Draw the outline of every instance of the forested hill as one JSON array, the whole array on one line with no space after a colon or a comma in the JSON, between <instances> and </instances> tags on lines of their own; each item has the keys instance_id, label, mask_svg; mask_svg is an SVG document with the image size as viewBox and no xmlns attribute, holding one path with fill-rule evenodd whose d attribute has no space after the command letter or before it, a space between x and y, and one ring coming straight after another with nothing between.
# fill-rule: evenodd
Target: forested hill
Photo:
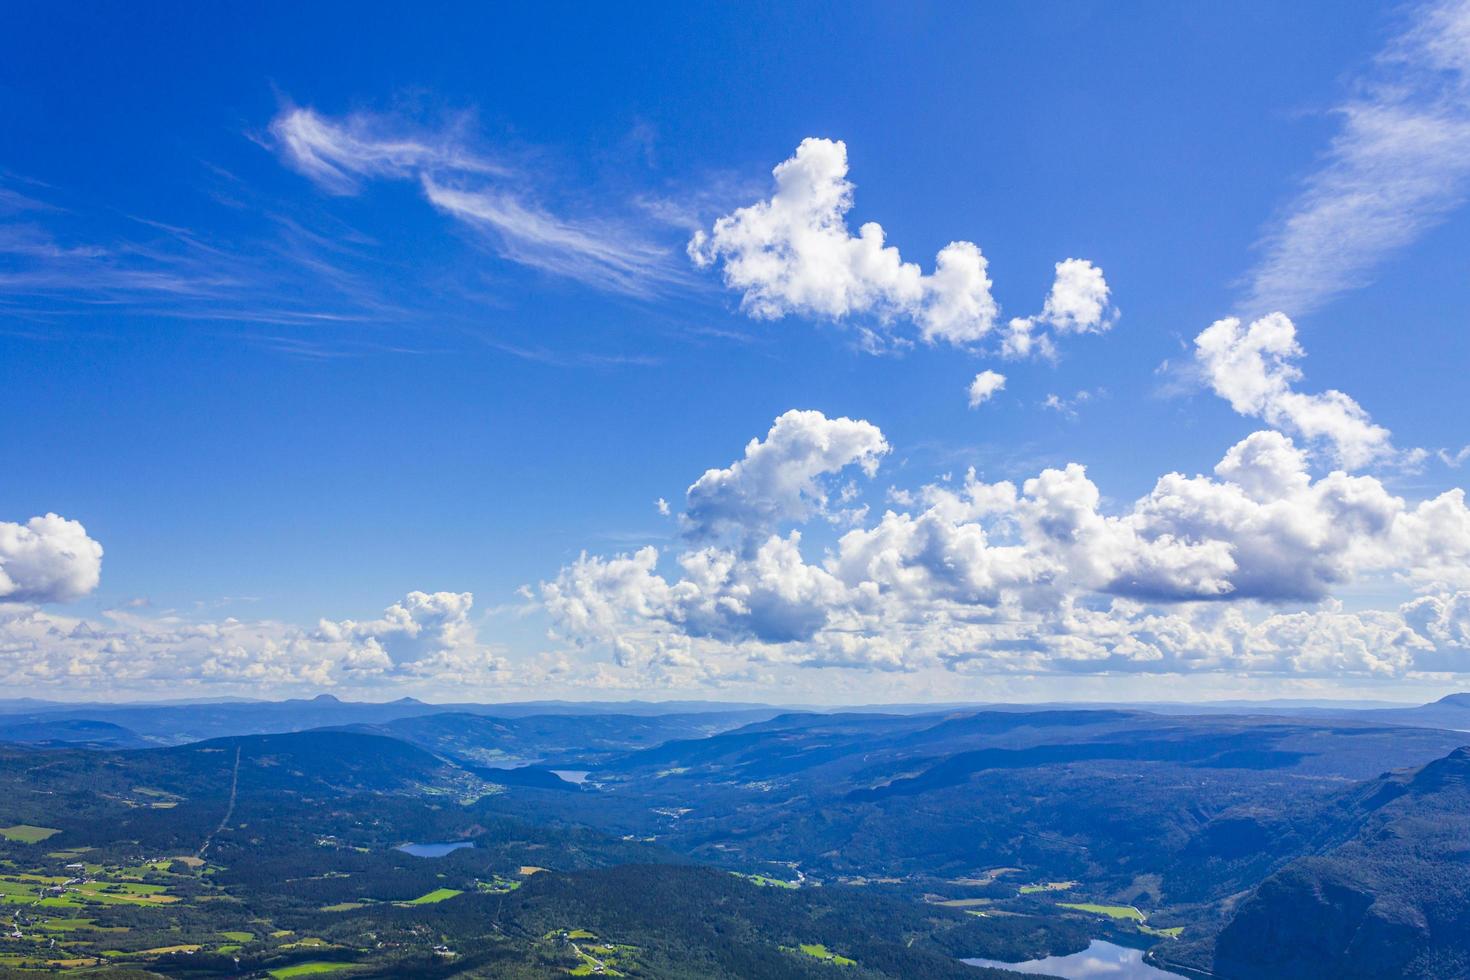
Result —
<instances>
[{"instance_id":1,"label":"forested hill","mask_svg":"<svg viewBox=\"0 0 1470 980\"><path fill-rule=\"evenodd\" d=\"M578 970L650 977L847 977L853 979L980 976L958 959L1020 960L1082 951L1092 938L1151 948L1151 956L1227 978L1470 978L1470 737L1458 732L1347 720L1053 709L895 715L787 713L738 726L708 715L499 718L448 712L300 732L235 735L164 748L110 749L0 744L0 917L0 965L87 972L101 962L172 976L262 976L298 965L358 976L556 977ZM80 734L115 735L105 724L67 724ZM502 768L533 755L541 764Z\"/></svg>"},{"instance_id":2,"label":"forested hill","mask_svg":"<svg viewBox=\"0 0 1470 980\"><path fill-rule=\"evenodd\" d=\"M1340 839L1319 854L1299 859L1265 880L1244 902L1218 939L1212 968L1221 975L1235 977L1263 976L1304 979L1410 977L1426 980L1470 976L1470 748L1462 748L1415 771L1388 775L1345 793L1322 813L1324 837Z\"/></svg>"},{"instance_id":3,"label":"forested hill","mask_svg":"<svg viewBox=\"0 0 1470 980\"><path fill-rule=\"evenodd\" d=\"M133 744L176 745L217 737L291 732L326 727L390 725L398 721L434 715L478 716L502 720L540 718L584 719L595 726L601 716L620 716L627 727L669 732L661 738L685 737L722 730L775 715L778 710L754 705L724 705L706 702L671 703L667 705L551 702L433 705L409 697L383 703L346 701L325 693L312 698L277 701L233 701L193 704L66 704L0 700L0 741L30 741L87 742L87 732L76 733L67 723L86 721L114 726L109 739L120 748ZM647 739L617 743L625 749L651 744ZM7 737L7 728L19 734Z\"/></svg>"}]
</instances>

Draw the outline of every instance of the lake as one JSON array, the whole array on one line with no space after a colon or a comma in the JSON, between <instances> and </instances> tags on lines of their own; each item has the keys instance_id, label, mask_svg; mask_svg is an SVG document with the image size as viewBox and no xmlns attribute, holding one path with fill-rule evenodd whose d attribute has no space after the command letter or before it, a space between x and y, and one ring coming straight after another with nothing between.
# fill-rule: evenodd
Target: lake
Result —
<instances>
[{"instance_id":1,"label":"lake","mask_svg":"<svg viewBox=\"0 0 1470 980\"><path fill-rule=\"evenodd\" d=\"M1017 963L1011 963L986 959L963 959L964 963L976 966L1005 969L1023 973L1047 975L1074 980L1171 980L1180 980L1182 975L1156 968L1143 961L1143 951L1094 939L1086 950L1064 956L1054 956Z\"/></svg>"},{"instance_id":2,"label":"lake","mask_svg":"<svg viewBox=\"0 0 1470 980\"><path fill-rule=\"evenodd\" d=\"M565 781L579 785L585 782L591 771L575 770L550 770L556 775Z\"/></svg>"},{"instance_id":3,"label":"lake","mask_svg":"<svg viewBox=\"0 0 1470 980\"><path fill-rule=\"evenodd\" d=\"M395 849L417 857L439 857L461 848L474 847L473 841L458 841L456 842L422 843L410 843L397 846Z\"/></svg>"}]
</instances>

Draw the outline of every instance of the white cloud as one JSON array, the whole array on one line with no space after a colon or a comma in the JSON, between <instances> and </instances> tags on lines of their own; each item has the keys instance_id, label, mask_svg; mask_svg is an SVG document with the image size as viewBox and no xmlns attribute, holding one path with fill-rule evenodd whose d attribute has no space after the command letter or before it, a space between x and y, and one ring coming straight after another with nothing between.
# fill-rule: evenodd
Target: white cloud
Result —
<instances>
[{"instance_id":1,"label":"white cloud","mask_svg":"<svg viewBox=\"0 0 1470 980\"><path fill-rule=\"evenodd\" d=\"M1048 393L1041 403L1041 407L1056 412L1066 418L1071 419L1077 419L1079 407L1089 402L1095 397L1106 395L1105 389L1090 390L1084 389L1076 391L1071 397L1064 397L1056 393Z\"/></svg>"},{"instance_id":2,"label":"white cloud","mask_svg":"<svg viewBox=\"0 0 1470 980\"><path fill-rule=\"evenodd\" d=\"M697 232L689 244L689 255L703 268L722 261L726 285L743 292L742 307L753 316L774 319L794 312L837 319L852 314L874 312L881 316L916 315L923 309L926 279L916 264L903 262L896 248L884 244L884 229L875 222L864 223L856 237L849 233L845 218L853 203L853 185L847 181L847 146L842 142L807 137L793 156L773 169L776 189L772 197L717 219L710 233Z\"/></svg>"},{"instance_id":3,"label":"white cloud","mask_svg":"<svg viewBox=\"0 0 1470 980\"><path fill-rule=\"evenodd\" d=\"M689 255L700 268L720 265L726 286L742 293L741 307L754 318L775 319L794 314L837 320L867 316L885 326L899 319L915 324L923 341L973 347L992 333L999 315L985 256L974 242L952 241L938 252L933 273L925 274L916 263L904 262L878 222L865 222L854 236L847 226L847 215L853 206L853 185L848 179L847 149L844 142L809 137L801 142L794 156L774 167L775 190L771 197L718 218L709 232L697 231L688 244ZM1084 260L1058 263L1058 280L1047 303L1048 314L1062 329L1077 333L1101 329L1107 294L1100 272Z\"/></svg>"},{"instance_id":4,"label":"white cloud","mask_svg":"<svg viewBox=\"0 0 1470 980\"><path fill-rule=\"evenodd\" d=\"M986 370L977 374L968 389L969 406L973 409L988 401L1005 388L1006 376L992 370Z\"/></svg>"},{"instance_id":5,"label":"white cloud","mask_svg":"<svg viewBox=\"0 0 1470 980\"><path fill-rule=\"evenodd\" d=\"M473 602L469 593L411 593L374 621L323 621L312 629L272 620L197 621L171 613L145 614L129 609L111 610L91 619L47 612L34 605L0 602L0 683L10 690L84 689L117 692L230 688L257 692L371 687L391 681L396 684L426 682L453 688L468 684L504 683L514 677L497 651L478 640L468 616Z\"/></svg>"},{"instance_id":6,"label":"white cloud","mask_svg":"<svg viewBox=\"0 0 1470 980\"><path fill-rule=\"evenodd\" d=\"M826 513L830 478L854 464L871 477L889 447L880 430L866 421L843 418L829 419L820 412L792 410L777 418L764 440L754 439L746 446L743 458L722 469L710 469L688 488L684 524L694 537L714 535L731 529L750 535L782 523Z\"/></svg>"},{"instance_id":7,"label":"white cloud","mask_svg":"<svg viewBox=\"0 0 1470 980\"><path fill-rule=\"evenodd\" d=\"M1380 463L1418 464L1425 456L1424 450L1399 451L1393 446L1389 430L1372 422L1367 412L1349 395L1334 389L1313 396L1296 391L1293 386L1303 375L1295 362L1306 354L1297 342L1294 324L1282 313L1272 313L1243 328L1240 320L1232 317L1217 321L1195 338L1195 357L1212 389L1228 401L1237 412L1265 420L1270 425L1291 429L1309 440L1326 444L1339 464L1352 470Z\"/></svg>"},{"instance_id":8,"label":"white cloud","mask_svg":"<svg viewBox=\"0 0 1470 980\"><path fill-rule=\"evenodd\" d=\"M1334 110L1342 123L1319 168L1306 179L1304 188L1264 238L1264 258L1252 274L1245 309L1253 315L1281 308L1302 316L1341 292L1367 284L1373 266L1435 225L1463 203L1470 188L1470 4L1464 0L1436 0L1416 7L1409 27L1375 58L1371 71L1354 83L1352 96Z\"/></svg>"},{"instance_id":9,"label":"white cloud","mask_svg":"<svg viewBox=\"0 0 1470 980\"><path fill-rule=\"evenodd\" d=\"M944 341L957 345L972 345L983 339L994 326L999 309L991 294L992 283L987 274L988 263L977 245L958 240L947 245L937 253L935 272L924 281L925 301L918 313L921 335L929 343Z\"/></svg>"},{"instance_id":10,"label":"white cloud","mask_svg":"<svg viewBox=\"0 0 1470 980\"><path fill-rule=\"evenodd\" d=\"M357 195L369 179L417 182L426 200L440 211L482 233L495 250L512 261L606 289L642 295L679 278L667 250L608 220L565 219L532 202L516 187L517 173L469 147L462 123L440 132L415 131L388 117L360 113L337 119L327 118L308 108L285 108L271 123L271 132L286 163L333 195Z\"/></svg>"},{"instance_id":11,"label":"white cloud","mask_svg":"<svg viewBox=\"0 0 1470 980\"><path fill-rule=\"evenodd\" d=\"M1053 285L1045 301L1041 318L1054 327L1058 333L1098 333L1109 330L1118 313L1110 307L1110 291L1101 270L1086 260L1070 258L1056 264L1056 273Z\"/></svg>"},{"instance_id":12,"label":"white cloud","mask_svg":"<svg viewBox=\"0 0 1470 980\"><path fill-rule=\"evenodd\" d=\"M1470 654L1452 625L1453 616L1398 610L1346 612L1331 598L1334 589L1376 581L1418 590L1449 604L1470 586L1470 512L1459 489L1412 505L1372 478L1335 472L1314 480L1304 453L1280 432L1261 431L1230 448L1211 476L1163 475L1150 492L1116 515L1104 512L1101 492L1078 464L1046 470L1021 485L981 482L971 473L961 486L935 485L889 497L902 507L844 533L818 560L803 556L801 535L780 530L819 514L820 505L727 509L727 521L749 517L744 545L699 547L672 556L677 576L662 575L656 548L610 559L584 555L539 590L557 640L583 649L610 649L623 666L705 678L764 664L912 671L941 665L956 670L1048 672L1241 670L1329 675L1399 676L1413 670L1470 669ZM782 441L752 442L752 452Z\"/></svg>"},{"instance_id":13,"label":"white cloud","mask_svg":"<svg viewBox=\"0 0 1470 980\"><path fill-rule=\"evenodd\" d=\"M1436 455L1443 464L1451 468L1460 468L1470 457L1470 445L1465 445L1455 452L1442 448L1437 451Z\"/></svg>"},{"instance_id":14,"label":"white cloud","mask_svg":"<svg viewBox=\"0 0 1470 980\"><path fill-rule=\"evenodd\" d=\"M25 524L0 522L0 602L64 602L85 596L96 588L99 580L103 550L98 542L90 538L81 523L50 513L29 519Z\"/></svg>"},{"instance_id":15,"label":"white cloud","mask_svg":"<svg viewBox=\"0 0 1470 980\"><path fill-rule=\"evenodd\" d=\"M1013 318L1007 323L999 351L1007 359L1020 359L1035 356L1054 361L1057 355L1056 336L1107 332L1116 322L1121 313L1111 304L1109 287L1101 270L1087 260L1070 258L1056 264L1054 281L1040 313L1034 316ZM1044 331L1049 325L1051 333Z\"/></svg>"},{"instance_id":16,"label":"white cloud","mask_svg":"<svg viewBox=\"0 0 1470 980\"><path fill-rule=\"evenodd\" d=\"M532 205L503 190L468 189L447 185L426 174L421 181L426 198L439 210L495 237L498 250L506 257L521 264L614 290L637 294L647 293L654 282L673 278L665 265L669 252L661 246L639 240L635 235L613 226L562 219Z\"/></svg>"},{"instance_id":17,"label":"white cloud","mask_svg":"<svg viewBox=\"0 0 1470 980\"><path fill-rule=\"evenodd\" d=\"M405 599L388 607L381 619L361 622L349 620L337 622L323 620L318 624L317 636L330 643L352 642L374 653L380 652L395 666L458 654L475 648L475 632L467 617L474 601L470 593L437 592L432 594L416 591L408 594Z\"/></svg>"},{"instance_id":18,"label":"white cloud","mask_svg":"<svg viewBox=\"0 0 1470 980\"><path fill-rule=\"evenodd\" d=\"M290 165L322 187L339 195L357 194L367 179L415 179L421 172L452 171L488 175L507 175L507 170L464 148L462 127L456 126L442 134L393 135L385 132L384 119L369 114L353 114L338 120L327 119L308 108L286 108L269 125Z\"/></svg>"},{"instance_id":19,"label":"white cloud","mask_svg":"<svg viewBox=\"0 0 1470 980\"><path fill-rule=\"evenodd\" d=\"M1050 334L1036 331L1038 317L1014 317L1008 323L1001 341L1000 354L1007 359L1014 360L1035 356L1048 360L1056 361L1057 353L1054 341Z\"/></svg>"},{"instance_id":20,"label":"white cloud","mask_svg":"<svg viewBox=\"0 0 1470 980\"><path fill-rule=\"evenodd\" d=\"M806 564L799 549L801 535L794 531L784 538L772 534L747 558L736 558L732 553L711 547L682 555L679 560L685 579L671 592L673 617L692 635L728 639L751 637L769 644L809 639L826 621L826 609L841 598L842 586L824 569Z\"/></svg>"},{"instance_id":21,"label":"white cloud","mask_svg":"<svg viewBox=\"0 0 1470 980\"><path fill-rule=\"evenodd\" d=\"M1460 592L1423 596L1403 605L1400 610L1406 624L1416 636L1425 640L1432 649L1420 653L1418 661L1422 669L1453 672L1470 669L1470 592Z\"/></svg>"}]
</instances>

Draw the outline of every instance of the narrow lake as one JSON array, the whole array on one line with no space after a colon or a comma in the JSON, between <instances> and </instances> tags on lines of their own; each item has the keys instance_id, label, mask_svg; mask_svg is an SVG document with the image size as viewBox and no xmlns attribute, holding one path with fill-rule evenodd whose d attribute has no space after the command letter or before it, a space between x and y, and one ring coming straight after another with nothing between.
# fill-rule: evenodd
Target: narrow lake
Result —
<instances>
[{"instance_id":1,"label":"narrow lake","mask_svg":"<svg viewBox=\"0 0 1470 980\"><path fill-rule=\"evenodd\" d=\"M474 847L473 841L458 841L456 842L422 843L410 843L397 846L396 850L418 857L439 857L461 848Z\"/></svg>"},{"instance_id":2,"label":"narrow lake","mask_svg":"<svg viewBox=\"0 0 1470 980\"><path fill-rule=\"evenodd\" d=\"M1180 980L1181 975L1156 968L1144 962L1143 951L1094 939L1086 950L1064 956L1054 956L1017 963L985 959L963 959L964 963L976 966L1005 969L1028 974L1050 975L1068 980L1172 980Z\"/></svg>"},{"instance_id":3,"label":"narrow lake","mask_svg":"<svg viewBox=\"0 0 1470 980\"><path fill-rule=\"evenodd\" d=\"M576 784L581 784L585 782L591 771L575 770L550 770L560 778L568 782Z\"/></svg>"}]
</instances>

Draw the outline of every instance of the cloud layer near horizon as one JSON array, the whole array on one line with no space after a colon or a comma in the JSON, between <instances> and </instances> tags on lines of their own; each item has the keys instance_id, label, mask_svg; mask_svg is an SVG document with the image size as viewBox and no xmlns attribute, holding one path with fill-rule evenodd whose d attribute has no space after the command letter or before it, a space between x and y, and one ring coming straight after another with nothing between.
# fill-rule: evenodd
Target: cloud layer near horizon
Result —
<instances>
[{"instance_id":1,"label":"cloud layer near horizon","mask_svg":"<svg viewBox=\"0 0 1470 980\"><path fill-rule=\"evenodd\" d=\"M198 690L209 688L268 691L360 688L425 681L455 685L499 685L512 677L500 652L480 641L470 615L474 600L469 593L411 592L372 621L322 620L312 628L271 620L196 621L176 614L116 609L94 616L79 616L26 604L0 602L0 682L13 690L79 686L96 691ZM521 676L535 676L529 667Z\"/></svg>"},{"instance_id":2,"label":"cloud layer near horizon","mask_svg":"<svg viewBox=\"0 0 1470 980\"><path fill-rule=\"evenodd\" d=\"M610 652L617 663L652 675L696 680L748 669L754 664L912 671L941 666L960 671L1048 673L1240 671L1335 676L1398 676L1417 671L1469 672L1470 513L1460 488L1411 505L1376 478L1338 469L1314 476L1306 453L1281 431L1260 430L1230 447L1210 475L1164 474L1151 492L1115 514L1104 510L1102 493L1079 463L1045 470L1021 484L981 482L972 470L960 485L937 483L898 497L905 505L868 521L866 509L848 507L841 523L852 525L815 559L807 556L801 527L831 514L827 503L857 471L871 476L888 443L871 422L790 411L728 469L711 471L689 488L683 521L701 532L683 549L665 555L653 546L611 557L583 555L539 588L559 643ZM1390 610L1347 611L1333 593L1374 581L1420 594ZM708 486L738 483L737 503L707 517ZM760 460L758 479L743 479L750 460Z\"/></svg>"},{"instance_id":3,"label":"cloud layer near horizon","mask_svg":"<svg viewBox=\"0 0 1470 980\"><path fill-rule=\"evenodd\" d=\"M0 677L22 687L84 680L145 687L159 683L371 687L388 681L524 685L554 677L571 686L659 688L771 682L773 672L814 667L959 676L1232 673L1260 676L1396 678L1429 674L1470 675L1470 513L1462 488L1410 502L1361 468L1405 461L1362 407L1342 392L1297 393L1299 348L1291 321L1276 313L1245 327L1233 319L1218 321L1196 338L1197 356L1214 389L1239 412L1295 431L1322 450L1315 457L1279 428L1256 431L1228 448L1210 474L1165 473L1144 496L1117 508L1078 462L1047 468L1022 482L942 479L912 490L889 489L889 507L875 518L864 491L894 447L871 421L796 409L782 414L729 465L708 469L688 486L680 511L663 501L659 511L675 520L682 542L665 553L652 546L610 556L583 554L528 595L551 620L551 651L513 663L476 637L470 593L412 592L374 620L322 620L312 629L267 620L210 622L116 610L88 619L40 609L90 593L99 580L101 549L80 524L54 514L0 527ZM1348 609L1338 597L1369 586L1403 595L1388 609ZM976 378L981 397L1000 391L1005 379L991 371Z\"/></svg>"}]
</instances>

